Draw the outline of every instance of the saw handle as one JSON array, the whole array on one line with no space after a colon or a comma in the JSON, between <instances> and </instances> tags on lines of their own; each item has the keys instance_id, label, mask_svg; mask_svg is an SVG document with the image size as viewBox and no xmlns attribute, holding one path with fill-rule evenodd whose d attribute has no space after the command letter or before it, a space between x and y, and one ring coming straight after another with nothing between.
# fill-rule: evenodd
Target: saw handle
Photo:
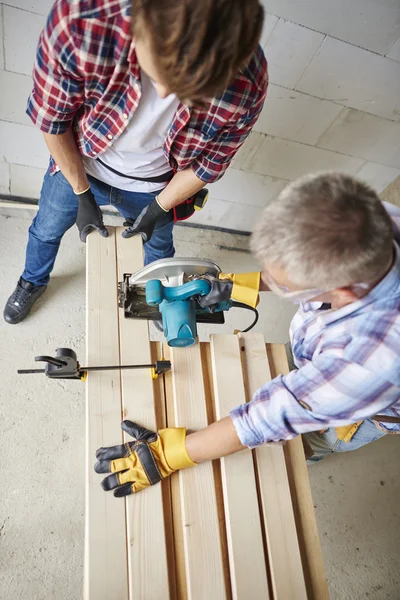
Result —
<instances>
[{"instance_id":1,"label":"saw handle","mask_svg":"<svg viewBox=\"0 0 400 600\"><path fill-rule=\"evenodd\" d=\"M155 279L146 282L146 302L151 306L158 306L162 316L162 320L165 337L169 346L174 347L188 347L194 345L197 337L196 316L196 305L195 298L209 293L211 289L211 285L209 281L204 279L198 279L178 286L165 287L160 280Z\"/></svg>"},{"instance_id":2,"label":"saw handle","mask_svg":"<svg viewBox=\"0 0 400 600\"><path fill-rule=\"evenodd\" d=\"M166 287L160 280L154 279L146 283L146 302L151 306L158 306L164 300L171 302L188 300L196 296L203 296L208 294L211 289L211 285L209 281L204 279L200 279L177 286Z\"/></svg>"}]
</instances>

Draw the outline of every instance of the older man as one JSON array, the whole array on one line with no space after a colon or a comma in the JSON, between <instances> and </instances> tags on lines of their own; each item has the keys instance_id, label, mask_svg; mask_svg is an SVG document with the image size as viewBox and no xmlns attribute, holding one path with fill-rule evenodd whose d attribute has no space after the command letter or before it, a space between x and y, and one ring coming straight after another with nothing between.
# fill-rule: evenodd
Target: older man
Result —
<instances>
[{"instance_id":1,"label":"older man","mask_svg":"<svg viewBox=\"0 0 400 600\"><path fill-rule=\"evenodd\" d=\"M305 178L288 186L275 201L268 205L253 235L252 248L263 267L261 289L270 290L301 305L291 324L290 335L296 369L285 375L280 375L260 388L249 403L235 408L230 416L187 436L184 428L168 428L154 434L129 421L123 423L124 429L148 449L136 454L136 444L99 449L95 468L98 473L112 472L102 483L104 490L114 489L117 496L130 494L158 481L176 470L233 453L245 447L253 448L264 443L288 440L303 433L315 454L311 460L319 460L329 453L356 449L385 435L400 431L400 210L390 205L383 205L374 191L362 182L341 174L324 174ZM215 280L208 300L210 304L241 291L239 282Z\"/></svg>"}]
</instances>

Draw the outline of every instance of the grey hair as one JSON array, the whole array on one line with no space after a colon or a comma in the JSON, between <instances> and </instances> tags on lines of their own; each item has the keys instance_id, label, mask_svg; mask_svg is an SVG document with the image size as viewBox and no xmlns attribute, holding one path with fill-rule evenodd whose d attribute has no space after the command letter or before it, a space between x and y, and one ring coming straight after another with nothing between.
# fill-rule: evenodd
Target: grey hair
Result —
<instances>
[{"instance_id":1,"label":"grey hair","mask_svg":"<svg viewBox=\"0 0 400 600\"><path fill-rule=\"evenodd\" d=\"M251 239L251 249L262 265L271 265L284 268L290 280L305 289L314 288L329 290L363 282L369 283L377 280L388 266L393 250L393 226L389 216L375 191L366 184L350 176L339 173L319 173L306 176L288 185L265 209Z\"/></svg>"}]
</instances>

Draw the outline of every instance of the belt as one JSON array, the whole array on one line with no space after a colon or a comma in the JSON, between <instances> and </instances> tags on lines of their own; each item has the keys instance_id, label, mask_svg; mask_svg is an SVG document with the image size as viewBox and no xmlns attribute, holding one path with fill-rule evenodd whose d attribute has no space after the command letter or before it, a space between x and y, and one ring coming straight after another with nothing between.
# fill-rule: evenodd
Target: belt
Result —
<instances>
[{"instance_id":1,"label":"belt","mask_svg":"<svg viewBox=\"0 0 400 600\"><path fill-rule=\"evenodd\" d=\"M369 418L374 421L378 421L390 423L400 423L400 417L389 416L383 415L375 415Z\"/></svg>"},{"instance_id":2,"label":"belt","mask_svg":"<svg viewBox=\"0 0 400 600\"><path fill-rule=\"evenodd\" d=\"M154 183L163 183L167 182L171 180L174 174L172 170L160 175L153 177L146 178L136 177L130 176L122 173L111 167L102 161L100 158L95 159L102 165L110 171L119 176L132 180Z\"/></svg>"}]
</instances>

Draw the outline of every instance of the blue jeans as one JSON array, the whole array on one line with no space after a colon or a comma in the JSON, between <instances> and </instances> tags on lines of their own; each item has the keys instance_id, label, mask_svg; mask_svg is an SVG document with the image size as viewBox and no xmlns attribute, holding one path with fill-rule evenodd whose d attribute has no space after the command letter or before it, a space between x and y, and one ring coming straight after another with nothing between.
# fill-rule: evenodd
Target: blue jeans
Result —
<instances>
[{"instance_id":1,"label":"blue jeans","mask_svg":"<svg viewBox=\"0 0 400 600\"><path fill-rule=\"evenodd\" d=\"M339 452L345 452L355 450L365 445L375 441L387 434L385 432L377 428L371 419L366 419L360 426L349 442L338 440L335 427L328 429L322 433L316 432L307 433L302 436L308 443L311 448L315 454L307 460L308 464L316 463L323 459L328 454ZM290 371L296 370L297 368L294 362L291 345L289 342L286 346L286 354Z\"/></svg>"},{"instance_id":2,"label":"blue jeans","mask_svg":"<svg viewBox=\"0 0 400 600\"><path fill-rule=\"evenodd\" d=\"M78 207L77 197L74 193L70 185L60 171L51 176L48 169L44 179L39 202L39 210L30 227L26 256L25 269L21 277L35 285L48 284L63 234L75 224ZM157 193L142 193L130 192L114 188L88 175L92 191L97 202L100 206L109 205L115 206L123 217L136 219L144 207L148 205L154 198ZM158 221L151 240L144 245L144 254L145 264L174 255L173 236L172 238L173 222L169 214Z\"/></svg>"},{"instance_id":3,"label":"blue jeans","mask_svg":"<svg viewBox=\"0 0 400 600\"><path fill-rule=\"evenodd\" d=\"M366 418L348 443L338 439L335 428L329 428L323 433L312 432L303 435L315 453L307 462L310 464L321 461L327 455L331 453L353 451L379 439L387 434L376 427L372 420Z\"/></svg>"}]
</instances>

